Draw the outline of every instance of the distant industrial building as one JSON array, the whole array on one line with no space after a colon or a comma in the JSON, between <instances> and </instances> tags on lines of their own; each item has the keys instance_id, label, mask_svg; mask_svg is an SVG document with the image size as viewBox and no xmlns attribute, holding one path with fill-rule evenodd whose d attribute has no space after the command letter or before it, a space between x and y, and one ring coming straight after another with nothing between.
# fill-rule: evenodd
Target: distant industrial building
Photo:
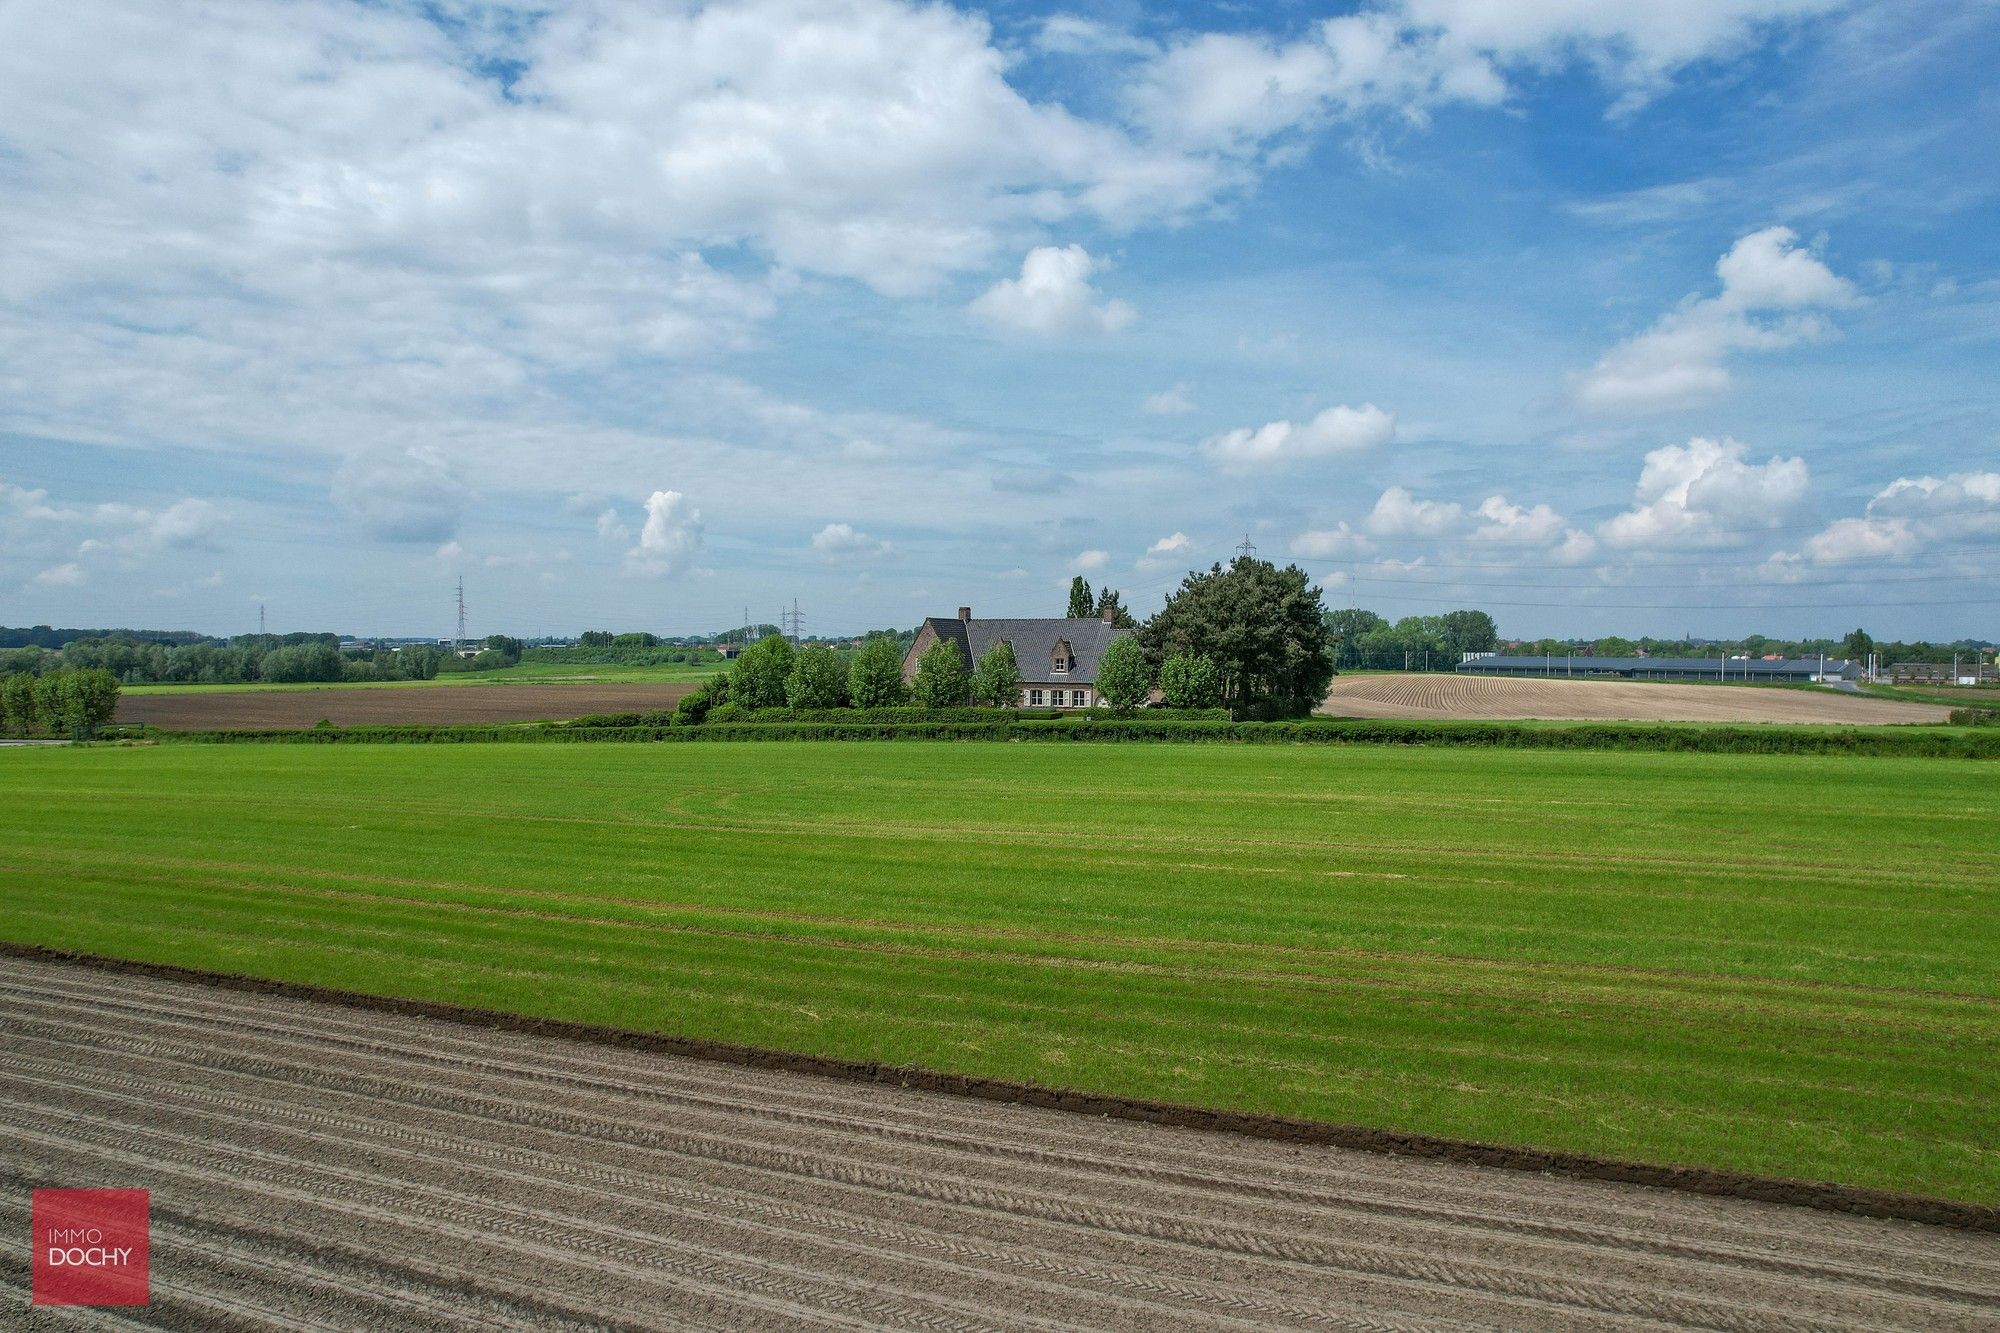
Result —
<instances>
[{"instance_id":1,"label":"distant industrial building","mask_svg":"<svg viewBox=\"0 0 2000 1333\"><path fill-rule=\"evenodd\" d=\"M1955 661L1951 663L1930 663L1904 662L1896 663L1887 668L1887 674L1895 683L1977 685L2000 684L2000 665L1988 666L1981 663Z\"/></svg>"},{"instance_id":2,"label":"distant industrial building","mask_svg":"<svg viewBox=\"0 0 2000 1333\"><path fill-rule=\"evenodd\" d=\"M1471 654L1456 669L1463 674L1692 681L1741 681L1753 683L1782 683L1859 680L1863 674L1859 664L1846 660L1811 658L1744 658L1598 657L1590 656Z\"/></svg>"}]
</instances>

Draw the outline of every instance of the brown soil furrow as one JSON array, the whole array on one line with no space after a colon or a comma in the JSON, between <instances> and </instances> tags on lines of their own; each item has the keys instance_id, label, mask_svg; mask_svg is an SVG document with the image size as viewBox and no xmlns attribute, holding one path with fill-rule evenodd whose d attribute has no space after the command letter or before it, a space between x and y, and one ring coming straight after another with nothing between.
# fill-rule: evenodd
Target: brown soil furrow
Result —
<instances>
[{"instance_id":1,"label":"brown soil furrow","mask_svg":"<svg viewBox=\"0 0 2000 1333\"><path fill-rule=\"evenodd\" d=\"M1491 677L1474 675L1394 674L1337 677L1319 711L1338 716L1370 718L1525 720L1668 721L1735 723L1891 724L1944 722L1950 709L1824 689L1781 689L1742 685L1581 679L1590 659L1578 659L1577 675L1565 676L1560 662L1549 677Z\"/></svg>"},{"instance_id":2,"label":"brown soil furrow","mask_svg":"<svg viewBox=\"0 0 2000 1333\"><path fill-rule=\"evenodd\" d=\"M309 727L324 719L341 726L481 724L570 719L597 714L670 710L697 687L693 682L609 684L510 684L226 691L121 695L114 720L122 724L142 724L166 730L285 729Z\"/></svg>"},{"instance_id":3,"label":"brown soil furrow","mask_svg":"<svg viewBox=\"0 0 2000 1333\"><path fill-rule=\"evenodd\" d=\"M1462 1301L1499 1298L1513 1308L1499 1320L1509 1326L1525 1322L1540 1327L1572 1327L1581 1316L1589 1318L1593 1327L1627 1327L1633 1319L1613 1308L1597 1308L1597 1300L1551 1300L1523 1291L1464 1289L1444 1275L1445 1264L1416 1264L1410 1272L1395 1275L1395 1282L1414 1289L1419 1297L1454 1294ZM132 1146L129 1138L164 1138L157 1131L77 1113L72 1133L90 1148L168 1172L179 1166L195 1173L202 1169L198 1151L171 1146L148 1153ZM266 1165L260 1160L271 1156L233 1144L229 1176L294 1200L309 1197L293 1178L319 1171L339 1176L347 1174L331 1168L311 1167L280 1158L283 1166ZM1019 1309L1007 1315L1006 1326L1026 1328L1109 1327L1157 1328L1157 1317L1137 1323L1097 1318L1077 1309L1074 1298L1068 1318L1055 1324ZM409 1199L398 1196L392 1209L370 1208L363 1192L319 1185L318 1195L333 1199L327 1206L363 1215L378 1227L389 1217L409 1212ZM1177 1325L1191 1327L1240 1327L1244 1321L1233 1318L1219 1319L1188 1306L1173 1312ZM1694 1326L1729 1329L1772 1327L1737 1310L1721 1322L1703 1320ZM1399 1319L1357 1319L1343 1322L1355 1328L1433 1328L1429 1318L1415 1324ZM520 1221L493 1223L488 1219L485 1224L508 1243L518 1245L523 1234L530 1234L528 1225ZM606 1247L586 1235L567 1241L594 1264L604 1260ZM1339 1281L1343 1299L1355 1295L1345 1274L1310 1263L1321 1283ZM10 1102L0 1098L0 1124L20 1121ZM442 1210L417 1210L426 1226L436 1226ZM551 1234L574 1219L552 1213L556 1220L541 1230ZM1525 1286L1502 1276L1495 1276L1496 1287ZM28 1131L22 1138L31 1145L42 1142L44 1137ZM983 1308L988 1315L1004 1306L991 1302ZM1283 1321L1264 1321L1263 1326L1296 1326ZM89 1143L94 1127L101 1142ZM1492 1327L1490 1313L1480 1324ZM1270 1255L1269 1262L1282 1263L1284 1259ZM1072 1298L1085 1293L1069 1291ZM1378 1280L1390 1275L1373 1274Z\"/></svg>"},{"instance_id":4,"label":"brown soil furrow","mask_svg":"<svg viewBox=\"0 0 2000 1333\"><path fill-rule=\"evenodd\" d=\"M1441 1289L1457 1291L1461 1301L1475 1293L1558 1310L1566 1303L1558 1290L1541 1290L1496 1271L1489 1287L1441 1278L1424 1251L1394 1251L1382 1246L1371 1248L1360 1267L1322 1255L1303 1258L1287 1251L1281 1239L1266 1237L1243 1244L1219 1247L1237 1265L1277 1265L1306 1270L1304 1275L1321 1283L1337 1275L1351 1298L1353 1278L1357 1276L1412 1287L1425 1296ZM915 1179L903 1168L889 1167L854 1173L839 1173L812 1182L821 1185L848 1185L889 1196L895 1207L907 1208L913 1200L973 1211L982 1210L1046 1225L1067 1226L1084 1233L1105 1228L1102 1216L1078 1217L1062 1197L1038 1196L966 1188L962 1181L945 1181L942 1187ZM1181 1247L1196 1254L1218 1248L1180 1234L1168 1216L1146 1217L1119 1229L1127 1240L1152 1241ZM799 1154L766 1154L756 1169L778 1176L801 1177ZM773 1166L770 1160L784 1156L793 1160ZM671 1156L700 1156L659 1149ZM590 1142L591 1148L602 1151L602 1142Z\"/></svg>"},{"instance_id":5,"label":"brown soil furrow","mask_svg":"<svg viewBox=\"0 0 2000 1333\"><path fill-rule=\"evenodd\" d=\"M1743 1202L1218 1136L1123 1123L1097 1125L1058 1113L599 1046L282 997L206 990L179 980L9 960L0 972L0 1076L17 1175L43 1183L129 1182L157 1190L158 1271L184 1283L191 1300L163 1288L164 1307L208 1326L371 1322L405 1290L408 1310L380 1327L439 1327L452 1290L465 1291L464 1314L500 1324L536 1321L509 1282L529 1285L553 1324L573 1315L630 1325L1068 1327L1419 1325L1975 1328L1992 1324L2000 1299L1991 1237ZM242 1301L236 1314L194 1300Z\"/></svg>"},{"instance_id":6,"label":"brown soil furrow","mask_svg":"<svg viewBox=\"0 0 2000 1333\"><path fill-rule=\"evenodd\" d=\"M789 1264L698 1253L702 1246L680 1245L582 1219L553 1218L399 1181L386 1190L364 1173L277 1157L233 1144L226 1162L217 1164L208 1145L178 1143L172 1136L128 1122L72 1114L61 1138L31 1130L9 1102L0 1101L0 1121L12 1120L20 1143L56 1150L81 1148L124 1165L189 1181L198 1187L222 1183L292 1205L341 1214L365 1222L371 1231L404 1231L404 1244L447 1238L460 1244L512 1251L508 1263L584 1262L594 1279L621 1282L632 1290L621 1297L631 1314L641 1313L670 1289L729 1302L764 1315L810 1317L856 1329L887 1327L978 1329L979 1321L945 1319L874 1297L869 1282L791 1271ZM1034 1319L1032 1327L1055 1331L1062 1326Z\"/></svg>"},{"instance_id":7,"label":"brown soil furrow","mask_svg":"<svg viewBox=\"0 0 2000 1333\"><path fill-rule=\"evenodd\" d=\"M1640 1318L1655 1317L1641 1286L1633 1286L1632 1279L1657 1278L1657 1273L1633 1272L1601 1255L1589 1290L1550 1272L1536 1272L1529 1252L1514 1253L1506 1265L1490 1265L1485 1255L1478 1267L1438 1263L1426 1248L1399 1248L1356 1241L1340 1244L1300 1245L1270 1227L1271 1218L1256 1218L1257 1229L1189 1227L1163 1212L1136 1213L1122 1200L1119 1207L1069 1219L1135 1236L1157 1238L1321 1267L1348 1268L1416 1283L1465 1288L1544 1304ZM1784 1311L1799 1296L1796 1282L1754 1295L1740 1279L1734 1301L1726 1303L1680 1299L1676 1315L1715 1328L1772 1328L1793 1326ZM998 1195L989 1190L976 1203L1046 1220L1064 1220L1064 1201L1045 1196ZM920 1193L914 1180L895 1185L892 1178L887 1187ZM1936 1319L1908 1320L1904 1320L1940 1327ZM882 1187L883 1170L870 1172ZM741 1153L746 1145L730 1145Z\"/></svg>"},{"instance_id":8,"label":"brown soil furrow","mask_svg":"<svg viewBox=\"0 0 2000 1333\"><path fill-rule=\"evenodd\" d=\"M1756 1269L1806 1279L1822 1278L1928 1297L1939 1284L1870 1271L1862 1253L1851 1263L1769 1258L1743 1246L1712 1240L1697 1244L1638 1228L1634 1217L1593 1224L1520 1218L1502 1197L1475 1202L1462 1197L1441 1204L1386 1196L1383 1191L1349 1183L1272 1182L1220 1174L1188 1163L1165 1161L1136 1162L1072 1147L1014 1143L863 1117L840 1118L834 1110L758 1104L639 1082L532 1066L522 1061L475 1059L435 1050L418 1050L369 1039L327 1034L315 1039L380 1065L404 1060L488 1079L498 1076L581 1091L593 1105L612 1097L638 1106L653 1098L697 1116L727 1116L910 1145L914 1149L944 1154L947 1162L960 1165L965 1158L1004 1157L1067 1176L1082 1174L1110 1182L1139 1180L1179 1189L1213 1192L1370 1218L1471 1230L1512 1233L1541 1240ZM161 1027L179 1027L170 1020L156 1020Z\"/></svg>"},{"instance_id":9,"label":"brown soil furrow","mask_svg":"<svg viewBox=\"0 0 2000 1333\"><path fill-rule=\"evenodd\" d=\"M260 1105L264 1113L320 1129L314 1137L339 1146L381 1149L383 1142L413 1145L392 1150L418 1164L463 1157L450 1171L478 1168L494 1178L534 1188L584 1196L592 1208L649 1195L661 1212L696 1212L724 1225L736 1224L724 1212L773 1219L932 1254L973 1279L1019 1267L1063 1284L1035 1283L1043 1294L1066 1292L1078 1280L1109 1288L1111 1295L1132 1291L1146 1299L1126 1304L1149 1319L1176 1318L1208 1305L1227 1317L1275 1318L1304 1325L1344 1328L1362 1326L1341 1312L1305 1304L1287 1304L1216 1284L1109 1271L1062 1258L1064 1251L980 1244L926 1230L813 1207L792 1206L736 1191L686 1188L638 1172L569 1164L553 1171L545 1154L522 1150L509 1150L439 1134L398 1129L356 1117L279 1111ZM208 1111L210 1119L255 1130L263 1123L244 1116ZM210 1094L194 1100L215 1104L242 1104ZM968 1259L991 1265L983 1271L966 1267ZM779 1236L789 1229L773 1226L761 1230ZM1180 1302L1175 1306L1159 1305L1159 1296Z\"/></svg>"}]
</instances>

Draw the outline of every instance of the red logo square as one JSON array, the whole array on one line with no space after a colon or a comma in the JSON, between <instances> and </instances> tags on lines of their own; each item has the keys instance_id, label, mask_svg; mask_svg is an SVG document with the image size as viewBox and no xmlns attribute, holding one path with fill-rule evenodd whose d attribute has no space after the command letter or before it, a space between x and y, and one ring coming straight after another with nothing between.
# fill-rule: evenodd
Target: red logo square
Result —
<instances>
[{"instance_id":1,"label":"red logo square","mask_svg":"<svg viewBox=\"0 0 2000 1333\"><path fill-rule=\"evenodd\" d=\"M131 1306L149 1304L149 1191L141 1189L36 1189L32 1199L32 1301L33 1305Z\"/></svg>"}]
</instances>

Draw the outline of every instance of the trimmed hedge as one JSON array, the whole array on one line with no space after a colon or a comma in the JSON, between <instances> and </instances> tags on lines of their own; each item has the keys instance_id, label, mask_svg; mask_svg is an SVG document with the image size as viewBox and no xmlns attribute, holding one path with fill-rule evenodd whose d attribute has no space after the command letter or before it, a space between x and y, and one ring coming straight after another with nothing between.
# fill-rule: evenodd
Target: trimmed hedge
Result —
<instances>
[{"instance_id":1,"label":"trimmed hedge","mask_svg":"<svg viewBox=\"0 0 2000 1333\"><path fill-rule=\"evenodd\" d=\"M797 709L782 707L724 712L733 705L718 705L714 721L699 725L793 723L897 724L1079 720L1229 720L1228 709L1198 710L1151 709L1121 716L1108 711L1084 712L1054 709L1019 709L969 706L937 709L908 706L876 708ZM582 716L563 725L587 728L672 725L675 714L669 711Z\"/></svg>"},{"instance_id":2,"label":"trimmed hedge","mask_svg":"<svg viewBox=\"0 0 2000 1333\"><path fill-rule=\"evenodd\" d=\"M694 726L632 725L555 725L315 728L295 730L167 733L161 738L191 743L307 743L312 744L529 742L546 743L852 741L937 740L1114 743L1333 744L1460 746L1489 748L1781 754L1843 754L2000 760L2000 728L1962 730L1885 728L1862 731L1821 727L1718 727L1591 723L1533 727L1507 723L1337 719L1266 723L1202 719L1098 716L957 718L955 709L941 717L888 721L821 720L720 722ZM903 714L922 710L877 710Z\"/></svg>"}]
</instances>

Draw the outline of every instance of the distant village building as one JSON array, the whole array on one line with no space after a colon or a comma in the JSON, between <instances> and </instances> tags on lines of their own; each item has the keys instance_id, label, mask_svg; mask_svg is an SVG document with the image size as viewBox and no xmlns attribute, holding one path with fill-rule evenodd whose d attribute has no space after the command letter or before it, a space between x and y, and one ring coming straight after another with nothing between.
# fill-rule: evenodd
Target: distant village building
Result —
<instances>
[{"instance_id":1,"label":"distant village building","mask_svg":"<svg viewBox=\"0 0 2000 1333\"><path fill-rule=\"evenodd\" d=\"M969 607L960 606L956 618L926 617L904 659L903 678L912 681L923 653L938 641L954 645L968 674L986 651L1003 640L1012 645L1022 684L1020 704L1026 707L1086 708L1098 704L1097 671L1109 644L1133 631L1114 624L1112 611L1095 618L974 619Z\"/></svg>"}]
</instances>

